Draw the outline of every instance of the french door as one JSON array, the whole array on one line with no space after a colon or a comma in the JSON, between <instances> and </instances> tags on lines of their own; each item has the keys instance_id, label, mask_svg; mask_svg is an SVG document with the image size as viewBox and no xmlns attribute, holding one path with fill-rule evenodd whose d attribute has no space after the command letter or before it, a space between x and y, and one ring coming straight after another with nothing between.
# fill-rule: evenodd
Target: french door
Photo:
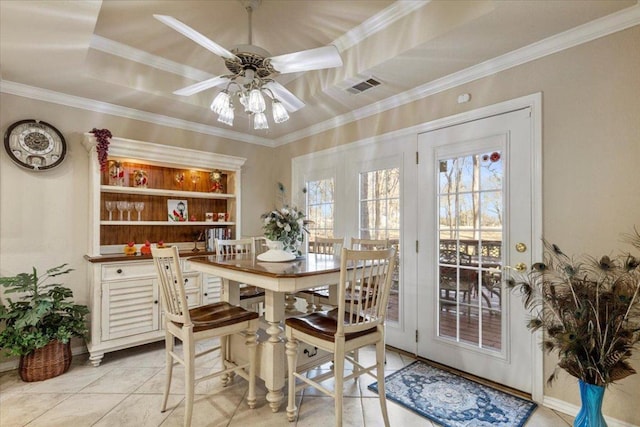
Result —
<instances>
[{"instance_id":1,"label":"french door","mask_svg":"<svg viewBox=\"0 0 640 427\"><path fill-rule=\"evenodd\" d=\"M418 271L418 355L526 392L532 392L532 338L526 327L526 315L519 297L510 295L502 281L503 268L507 266L529 267L532 257L532 158L532 142L530 108L520 110L424 133L418 136L418 149L420 161L418 168L418 236L420 243L417 265Z\"/></svg>"}]
</instances>

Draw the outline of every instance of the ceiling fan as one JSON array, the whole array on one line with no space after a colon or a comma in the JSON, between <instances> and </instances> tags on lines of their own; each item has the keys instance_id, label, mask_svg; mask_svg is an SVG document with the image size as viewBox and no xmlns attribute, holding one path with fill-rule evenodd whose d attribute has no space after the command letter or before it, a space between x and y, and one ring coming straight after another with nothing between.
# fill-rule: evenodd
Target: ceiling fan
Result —
<instances>
[{"instance_id":1,"label":"ceiling fan","mask_svg":"<svg viewBox=\"0 0 640 427\"><path fill-rule=\"evenodd\" d=\"M299 72L338 67L344 64L336 47L331 45L272 57L266 50L252 44L251 16L253 11L259 6L262 0L239 0L248 12L249 28L248 44L239 46L229 51L180 21L170 16L153 14L156 19L224 59L226 67L231 73L205 80L175 91L176 95L189 96L214 87L226 86L224 90L218 94L211 105L211 109L219 115L218 120L232 126L234 114L233 95L237 96L239 101L244 107L246 112L253 117L254 129L267 129L268 125L264 112L266 108L263 93L272 99L272 111L275 123L281 123L289 118L287 111L293 112L303 107L304 103L283 86L272 78L279 74Z\"/></svg>"}]
</instances>

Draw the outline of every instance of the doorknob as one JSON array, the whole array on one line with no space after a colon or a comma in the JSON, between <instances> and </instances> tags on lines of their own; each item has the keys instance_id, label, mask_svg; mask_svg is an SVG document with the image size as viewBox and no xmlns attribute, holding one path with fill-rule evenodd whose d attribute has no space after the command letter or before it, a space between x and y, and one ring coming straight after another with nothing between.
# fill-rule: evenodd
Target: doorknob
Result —
<instances>
[{"instance_id":1,"label":"doorknob","mask_svg":"<svg viewBox=\"0 0 640 427\"><path fill-rule=\"evenodd\" d=\"M525 252L527 249L527 247L525 243L520 242L516 244L515 247L516 250L521 253Z\"/></svg>"},{"instance_id":2,"label":"doorknob","mask_svg":"<svg viewBox=\"0 0 640 427\"><path fill-rule=\"evenodd\" d=\"M521 273L525 271L526 271L527 267L528 266L524 263L522 262L515 264L515 270Z\"/></svg>"}]
</instances>

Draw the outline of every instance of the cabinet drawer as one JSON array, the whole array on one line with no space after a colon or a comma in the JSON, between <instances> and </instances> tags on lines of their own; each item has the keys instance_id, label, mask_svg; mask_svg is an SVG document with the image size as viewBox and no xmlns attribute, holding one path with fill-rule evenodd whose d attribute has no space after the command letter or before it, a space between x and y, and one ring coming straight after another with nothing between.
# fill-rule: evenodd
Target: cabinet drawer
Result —
<instances>
[{"instance_id":1,"label":"cabinet drawer","mask_svg":"<svg viewBox=\"0 0 640 427\"><path fill-rule=\"evenodd\" d=\"M153 261L145 262L111 264L102 266L102 279L107 281L112 280L139 278L156 278L156 273Z\"/></svg>"}]
</instances>

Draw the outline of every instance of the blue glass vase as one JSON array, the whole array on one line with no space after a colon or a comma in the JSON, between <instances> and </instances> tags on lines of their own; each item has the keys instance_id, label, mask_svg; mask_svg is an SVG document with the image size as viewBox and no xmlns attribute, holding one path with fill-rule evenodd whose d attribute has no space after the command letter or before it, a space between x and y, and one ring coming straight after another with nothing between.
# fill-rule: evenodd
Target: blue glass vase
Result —
<instances>
[{"instance_id":1,"label":"blue glass vase","mask_svg":"<svg viewBox=\"0 0 640 427\"><path fill-rule=\"evenodd\" d=\"M574 421L573 427L607 427L607 425L602 414L602 405L605 388L597 385L586 383L579 379L579 385L581 401L582 406Z\"/></svg>"}]
</instances>

